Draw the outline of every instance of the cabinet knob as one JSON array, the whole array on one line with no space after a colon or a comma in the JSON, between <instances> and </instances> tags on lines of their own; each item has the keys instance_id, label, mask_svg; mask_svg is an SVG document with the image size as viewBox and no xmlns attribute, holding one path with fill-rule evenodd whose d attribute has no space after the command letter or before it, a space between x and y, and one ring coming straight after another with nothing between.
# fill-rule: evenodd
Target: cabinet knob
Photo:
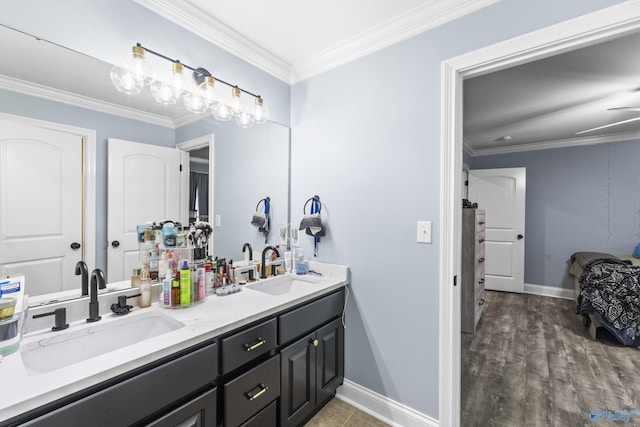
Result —
<instances>
[{"instance_id":1,"label":"cabinet knob","mask_svg":"<svg viewBox=\"0 0 640 427\"><path fill-rule=\"evenodd\" d=\"M485 259L486 258L482 257L478 259L478 262L481 263L485 261Z\"/></svg>"},{"instance_id":2,"label":"cabinet knob","mask_svg":"<svg viewBox=\"0 0 640 427\"><path fill-rule=\"evenodd\" d=\"M75 242L73 242L70 246L72 250L77 250L82 246L79 243Z\"/></svg>"},{"instance_id":3,"label":"cabinet knob","mask_svg":"<svg viewBox=\"0 0 640 427\"><path fill-rule=\"evenodd\" d=\"M116 240L111 243L111 244L113 248L115 248L119 247L120 243L120 242Z\"/></svg>"},{"instance_id":4,"label":"cabinet knob","mask_svg":"<svg viewBox=\"0 0 640 427\"><path fill-rule=\"evenodd\" d=\"M479 303L480 307L481 306L484 304L485 300L486 299L482 298Z\"/></svg>"},{"instance_id":5,"label":"cabinet knob","mask_svg":"<svg viewBox=\"0 0 640 427\"><path fill-rule=\"evenodd\" d=\"M480 243L482 243L486 240L484 239L479 239L478 242Z\"/></svg>"},{"instance_id":6,"label":"cabinet knob","mask_svg":"<svg viewBox=\"0 0 640 427\"><path fill-rule=\"evenodd\" d=\"M478 283L481 284L485 283L485 278L481 278L483 279L480 279Z\"/></svg>"},{"instance_id":7,"label":"cabinet knob","mask_svg":"<svg viewBox=\"0 0 640 427\"><path fill-rule=\"evenodd\" d=\"M310 343L313 344L314 347L318 347L319 343L317 339L314 339L310 340Z\"/></svg>"}]
</instances>

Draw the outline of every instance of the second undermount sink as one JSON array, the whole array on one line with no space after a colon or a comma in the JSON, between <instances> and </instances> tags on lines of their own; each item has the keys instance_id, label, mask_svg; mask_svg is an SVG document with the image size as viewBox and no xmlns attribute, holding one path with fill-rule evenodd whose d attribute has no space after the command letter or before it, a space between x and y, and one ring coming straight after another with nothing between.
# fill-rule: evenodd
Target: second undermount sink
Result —
<instances>
[{"instance_id":1,"label":"second undermount sink","mask_svg":"<svg viewBox=\"0 0 640 427\"><path fill-rule=\"evenodd\" d=\"M322 279L306 275L286 275L284 276L277 276L267 280L263 280L245 285L248 288L261 292L273 295L280 295L301 290L308 290L313 284L317 283Z\"/></svg>"},{"instance_id":2,"label":"second undermount sink","mask_svg":"<svg viewBox=\"0 0 640 427\"><path fill-rule=\"evenodd\" d=\"M150 311L107 321L97 322L75 330L71 328L64 332L51 332L46 334L46 338L30 341L27 336L21 345L21 353L24 364L30 369L37 372L49 372L134 344L182 328L184 324L160 312Z\"/></svg>"}]
</instances>

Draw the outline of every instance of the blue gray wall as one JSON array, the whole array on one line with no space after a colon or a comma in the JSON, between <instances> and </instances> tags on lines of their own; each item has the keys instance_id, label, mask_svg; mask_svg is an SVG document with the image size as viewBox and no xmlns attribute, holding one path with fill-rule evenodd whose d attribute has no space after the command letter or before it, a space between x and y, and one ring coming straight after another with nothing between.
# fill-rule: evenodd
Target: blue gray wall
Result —
<instances>
[{"instance_id":1,"label":"blue gray wall","mask_svg":"<svg viewBox=\"0 0 640 427\"><path fill-rule=\"evenodd\" d=\"M525 283L574 289L572 281L567 275L570 255L577 251L595 251L623 255L631 255L635 246L640 240L640 170L637 165L640 158L640 141L624 142L488 156L473 157L469 163L472 169L481 169L511 167L527 167L526 208Z\"/></svg>"},{"instance_id":2,"label":"blue gray wall","mask_svg":"<svg viewBox=\"0 0 640 427\"><path fill-rule=\"evenodd\" d=\"M441 61L620 2L615 0L577 0L551 1L504 0L499 3L328 72L289 87L209 44L205 48L214 58L222 58L213 71L223 76L239 77L238 84L261 88L277 121L291 125L291 185L292 223L300 221L304 201L316 193L321 197L323 217L330 230L320 243L319 260L350 265L352 291L347 310L346 378L430 416L438 418L438 351L440 139ZM168 52L186 52L180 57L187 63L199 61L203 42L128 0L13 1L9 9L4 2L2 21L9 19L19 26L105 60L115 61L136 40ZM433 245L415 243L416 220L433 220ZM311 240L302 236L307 255L311 254Z\"/></svg>"},{"instance_id":3,"label":"blue gray wall","mask_svg":"<svg viewBox=\"0 0 640 427\"><path fill-rule=\"evenodd\" d=\"M614 1L541 1L505 0L492 6L323 74L294 85L292 93L292 202L293 222L307 197L317 193L321 198L330 233L320 243L320 260L348 264L351 269L351 295L347 310L345 375L350 380L437 419L438 413L438 351L440 140L441 62L446 59L618 2ZM416 220L434 221L433 244L416 244ZM303 237L309 254L311 239Z\"/></svg>"}]
</instances>

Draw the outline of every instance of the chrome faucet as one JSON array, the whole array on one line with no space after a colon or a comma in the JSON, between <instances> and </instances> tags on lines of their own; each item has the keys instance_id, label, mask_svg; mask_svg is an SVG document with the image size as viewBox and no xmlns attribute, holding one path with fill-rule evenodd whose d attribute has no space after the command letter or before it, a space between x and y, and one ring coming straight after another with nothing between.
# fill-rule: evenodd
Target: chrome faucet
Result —
<instances>
[{"instance_id":1,"label":"chrome faucet","mask_svg":"<svg viewBox=\"0 0 640 427\"><path fill-rule=\"evenodd\" d=\"M103 271L99 269L95 269L91 275L90 297L89 308L89 318L86 319L87 322L94 322L98 321L102 318L99 314L98 291L98 286L103 289L106 285L105 277Z\"/></svg>"},{"instance_id":2,"label":"chrome faucet","mask_svg":"<svg viewBox=\"0 0 640 427\"><path fill-rule=\"evenodd\" d=\"M89 294L88 285L88 281L89 277L87 265L84 261L80 261L76 264L75 271L75 275L81 275L81 281L82 285L81 290L81 296L86 296Z\"/></svg>"},{"instance_id":3,"label":"chrome faucet","mask_svg":"<svg viewBox=\"0 0 640 427\"><path fill-rule=\"evenodd\" d=\"M251 245L248 243L244 243L243 247L242 248L242 252L245 253L245 252L248 248L249 254L249 261L252 261L253 259L253 253Z\"/></svg>"},{"instance_id":4,"label":"chrome faucet","mask_svg":"<svg viewBox=\"0 0 640 427\"><path fill-rule=\"evenodd\" d=\"M268 277L266 275L266 269L265 260L266 254L268 250L272 250L276 255L278 258L280 255L279 251L274 247L272 246L268 246L263 249L261 257L261 273L260 278L264 279L264 278ZM276 275L274 269L272 269L272 275Z\"/></svg>"}]
</instances>

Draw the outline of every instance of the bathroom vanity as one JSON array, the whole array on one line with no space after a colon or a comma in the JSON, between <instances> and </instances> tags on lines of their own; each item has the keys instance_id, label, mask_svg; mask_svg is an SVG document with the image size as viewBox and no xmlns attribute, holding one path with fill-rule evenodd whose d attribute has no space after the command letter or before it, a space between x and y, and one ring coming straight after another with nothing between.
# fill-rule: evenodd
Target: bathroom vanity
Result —
<instances>
[{"instance_id":1,"label":"bathroom vanity","mask_svg":"<svg viewBox=\"0 0 640 427\"><path fill-rule=\"evenodd\" d=\"M241 292L225 296L209 296L206 301L185 309L163 309L154 304L150 308L138 309L124 316L102 313L106 325L88 335L112 334L117 323L128 316L152 323L157 311L158 319L169 317L175 329L74 363L51 370L33 363L26 355L36 342L56 347L60 343L50 341L57 332L45 331L31 332L24 337L21 351L5 358L0 365L0 378L14 385L12 393L0 402L0 426L26 425L31 426L108 426L121 425L150 426L300 426L334 395L344 376L344 333L343 318L348 270L345 266L313 263L313 269L323 274L319 277L288 275L267 279L245 287ZM79 337L87 326L80 320L70 323L70 330ZM67 336L59 335L58 341L65 341Z\"/></svg>"}]
</instances>

